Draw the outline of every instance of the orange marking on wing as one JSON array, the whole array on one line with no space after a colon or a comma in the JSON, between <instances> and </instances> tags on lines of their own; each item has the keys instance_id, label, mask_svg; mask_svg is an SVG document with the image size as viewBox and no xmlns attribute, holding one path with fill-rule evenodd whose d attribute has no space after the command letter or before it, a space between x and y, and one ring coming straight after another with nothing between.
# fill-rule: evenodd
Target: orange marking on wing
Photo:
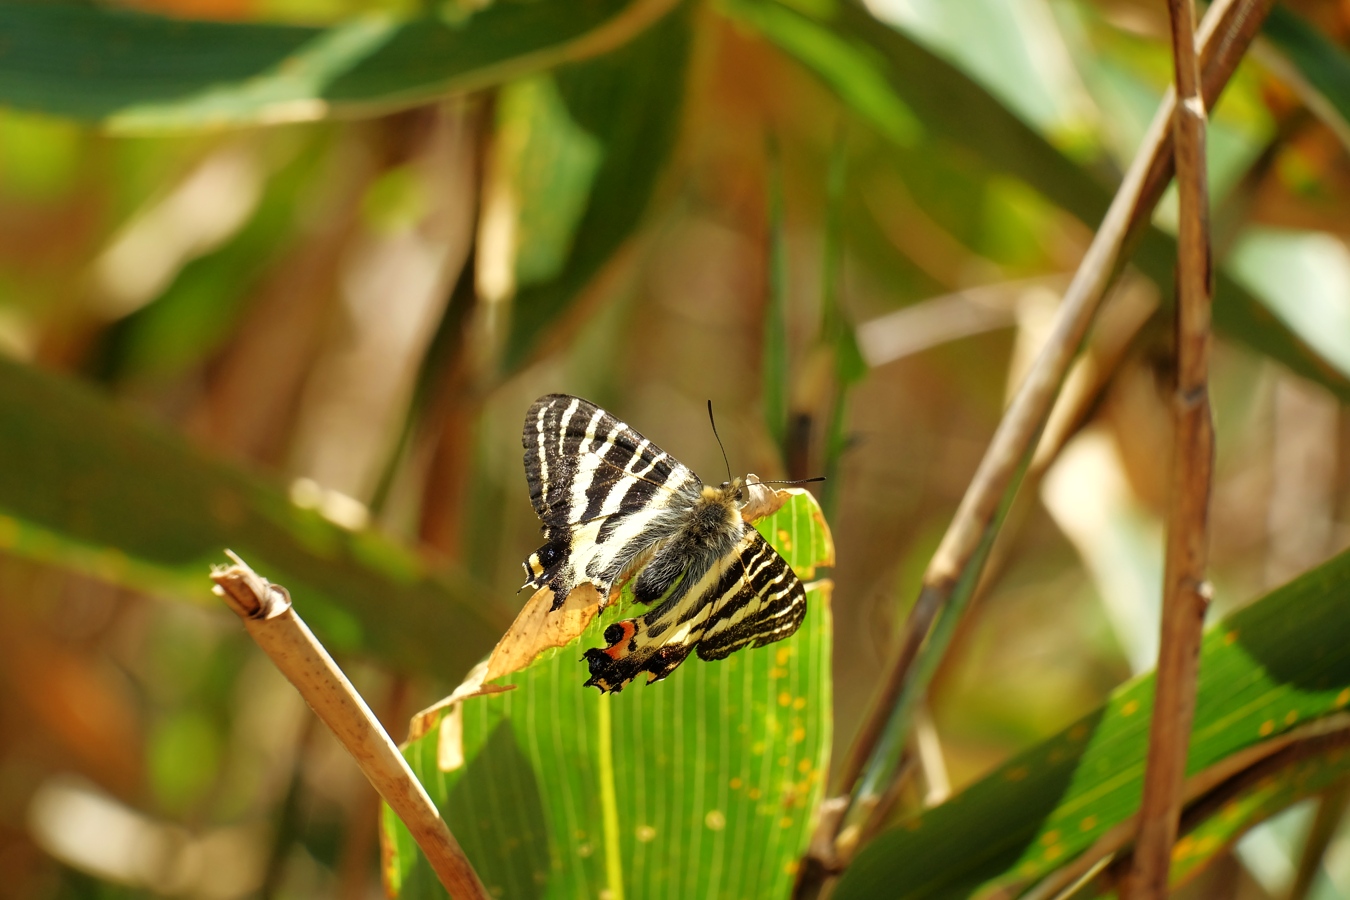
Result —
<instances>
[{"instance_id":1,"label":"orange marking on wing","mask_svg":"<svg viewBox=\"0 0 1350 900\"><path fill-rule=\"evenodd\" d=\"M636 630L635 626L632 621L627 620L617 623L623 630L623 636L611 646L602 651L613 659L617 660L625 653L625 646L632 638Z\"/></svg>"}]
</instances>

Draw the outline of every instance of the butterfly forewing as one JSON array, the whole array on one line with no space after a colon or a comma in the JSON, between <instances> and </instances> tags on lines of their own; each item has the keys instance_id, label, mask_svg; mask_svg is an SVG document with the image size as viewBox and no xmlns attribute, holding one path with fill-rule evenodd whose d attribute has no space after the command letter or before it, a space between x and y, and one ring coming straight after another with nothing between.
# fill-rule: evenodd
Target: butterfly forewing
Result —
<instances>
[{"instance_id":1,"label":"butterfly forewing","mask_svg":"<svg viewBox=\"0 0 1350 900\"><path fill-rule=\"evenodd\" d=\"M646 551L667 535L680 514L691 506L702 486L695 474L624 423L587 400L555 393L536 400L527 414L522 439L531 500L542 521L546 544L532 555L526 565L530 578L526 585L553 589L556 609L575 585L591 581L605 603L613 582Z\"/></svg>"}]
</instances>

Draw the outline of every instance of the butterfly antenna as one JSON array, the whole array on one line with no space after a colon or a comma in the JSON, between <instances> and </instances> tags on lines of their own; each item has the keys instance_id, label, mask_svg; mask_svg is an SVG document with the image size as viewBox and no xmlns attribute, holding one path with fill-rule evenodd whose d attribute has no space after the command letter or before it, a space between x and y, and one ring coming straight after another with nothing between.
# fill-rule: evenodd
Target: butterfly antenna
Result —
<instances>
[{"instance_id":1,"label":"butterfly antenna","mask_svg":"<svg viewBox=\"0 0 1350 900\"><path fill-rule=\"evenodd\" d=\"M708 412L712 429L721 451L724 458L724 464L727 470L728 482L732 480L729 462L724 446L717 431L715 421L713 414L712 402L709 398L708 402Z\"/></svg>"},{"instance_id":2,"label":"butterfly antenna","mask_svg":"<svg viewBox=\"0 0 1350 900\"><path fill-rule=\"evenodd\" d=\"M820 482L826 481L826 476L816 476L814 477L797 480L776 480L760 481L761 484L772 484L793 485Z\"/></svg>"}]
</instances>

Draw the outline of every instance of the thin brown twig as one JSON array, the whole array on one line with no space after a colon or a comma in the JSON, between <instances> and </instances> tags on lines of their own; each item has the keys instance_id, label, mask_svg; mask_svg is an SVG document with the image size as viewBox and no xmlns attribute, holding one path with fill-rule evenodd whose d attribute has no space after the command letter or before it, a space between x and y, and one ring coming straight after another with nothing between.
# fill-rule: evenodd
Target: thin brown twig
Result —
<instances>
[{"instance_id":1,"label":"thin brown twig","mask_svg":"<svg viewBox=\"0 0 1350 900\"><path fill-rule=\"evenodd\" d=\"M874 752L935 620L971 567L979 568L1001 505L1015 483L1023 462L1040 433L1063 380L1106 289L1120 265L1127 245L1147 224L1149 216L1171 178L1173 166L1171 123L1176 110L1175 94L1168 91L1147 134L1062 301L1053 332L1007 410L944 538L926 571L920 595L910 612L897 650L881 682L871 708L839 772L837 787L842 794L852 792ZM1273 0L1219 0L1211 6L1200 29L1203 95L1208 103L1216 101L1273 4ZM822 817L821 827L837 830L846 817ZM827 860L827 869L840 865L841 860ZM811 846L819 848L826 844L815 839Z\"/></svg>"},{"instance_id":2,"label":"thin brown twig","mask_svg":"<svg viewBox=\"0 0 1350 900\"><path fill-rule=\"evenodd\" d=\"M1167 896L1172 847L1176 840L1194 707L1203 622L1210 594L1206 576L1209 537L1208 528L1214 442L1207 381L1210 337L1211 267L1205 143L1206 115L1196 57L1192 0L1169 0L1176 88L1179 99L1173 127L1180 213L1177 263L1175 429L1168 522L1161 637L1154 702L1136 848L1121 894L1127 900L1161 900Z\"/></svg>"},{"instance_id":3,"label":"thin brown twig","mask_svg":"<svg viewBox=\"0 0 1350 900\"><path fill-rule=\"evenodd\" d=\"M247 631L349 752L365 776L407 826L443 886L457 900L487 900L488 894L436 807L368 706L292 607L286 590L263 579L236 555L227 551L235 565L214 568L211 577L216 583L214 590L242 620Z\"/></svg>"}]
</instances>

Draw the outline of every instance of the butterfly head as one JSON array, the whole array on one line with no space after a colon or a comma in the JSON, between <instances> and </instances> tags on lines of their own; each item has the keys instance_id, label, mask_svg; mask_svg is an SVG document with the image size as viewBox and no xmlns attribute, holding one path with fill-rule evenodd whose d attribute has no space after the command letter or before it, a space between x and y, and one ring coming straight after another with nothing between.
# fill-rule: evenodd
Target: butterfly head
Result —
<instances>
[{"instance_id":1,"label":"butterfly head","mask_svg":"<svg viewBox=\"0 0 1350 900\"><path fill-rule=\"evenodd\" d=\"M723 482L715 488L711 487L705 487L703 493L706 498L734 504L738 506L744 504L748 498L748 492L745 478L739 476Z\"/></svg>"}]
</instances>

